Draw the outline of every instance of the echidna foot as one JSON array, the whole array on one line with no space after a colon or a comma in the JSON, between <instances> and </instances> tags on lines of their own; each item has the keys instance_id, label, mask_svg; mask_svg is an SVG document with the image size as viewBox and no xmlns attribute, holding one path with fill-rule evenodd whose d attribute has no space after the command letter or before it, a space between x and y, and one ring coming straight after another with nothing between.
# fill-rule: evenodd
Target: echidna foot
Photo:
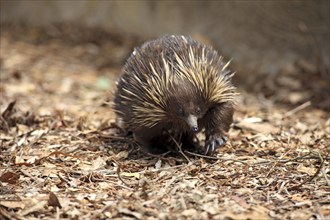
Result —
<instances>
[{"instance_id":1,"label":"echidna foot","mask_svg":"<svg viewBox=\"0 0 330 220\"><path fill-rule=\"evenodd\" d=\"M205 145L205 155L208 155L213 154L216 149L222 146L226 143L228 139L227 137L223 135L223 136L214 135L209 138Z\"/></svg>"}]
</instances>

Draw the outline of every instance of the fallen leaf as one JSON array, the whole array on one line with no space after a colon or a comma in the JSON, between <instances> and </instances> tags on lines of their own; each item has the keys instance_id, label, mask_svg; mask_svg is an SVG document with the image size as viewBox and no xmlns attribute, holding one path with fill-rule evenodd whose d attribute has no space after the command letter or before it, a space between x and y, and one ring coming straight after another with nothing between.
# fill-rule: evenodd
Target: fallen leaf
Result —
<instances>
[{"instance_id":1,"label":"fallen leaf","mask_svg":"<svg viewBox=\"0 0 330 220\"><path fill-rule=\"evenodd\" d=\"M3 173L0 177L0 182L5 182L11 184L16 184L19 179L20 175L13 172L9 172L11 171Z\"/></svg>"},{"instance_id":2,"label":"fallen leaf","mask_svg":"<svg viewBox=\"0 0 330 220\"><path fill-rule=\"evenodd\" d=\"M135 177L136 179L140 179L141 175L140 173L133 173L124 172L120 173L121 176L130 177Z\"/></svg>"},{"instance_id":3,"label":"fallen leaf","mask_svg":"<svg viewBox=\"0 0 330 220\"><path fill-rule=\"evenodd\" d=\"M263 121L261 118L255 117L251 117L247 118L244 118L243 121L247 123L259 123Z\"/></svg>"},{"instance_id":4,"label":"fallen leaf","mask_svg":"<svg viewBox=\"0 0 330 220\"><path fill-rule=\"evenodd\" d=\"M184 210L182 213L183 216L190 217L196 216L197 212L197 210L195 209L186 209L188 210Z\"/></svg>"},{"instance_id":5,"label":"fallen leaf","mask_svg":"<svg viewBox=\"0 0 330 220\"><path fill-rule=\"evenodd\" d=\"M29 214L34 212L43 210L45 206L47 203L47 201L43 200L41 201L37 201L39 202L34 201L31 206L28 207L20 212L19 213L20 215L25 216Z\"/></svg>"},{"instance_id":6,"label":"fallen leaf","mask_svg":"<svg viewBox=\"0 0 330 220\"><path fill-rule=\"evenodd\" d=\"M13 209L17 208L24 209L25 207L25 203L21 201L16 201L4 200L0 200L0 205L4 206L5 207Z\"/></svg>"},{"instance_id":7,"label":"fallen leaf","mask_svg":"<svg viewBox=\"0 0 330 220\"><path fill-rule=\"evenodd\" d=\"M230 197L232 199L241 206L246 209L250 208L250 205L248 205L244 198L234 195Z\"/></svg>"},{"instance_id":8,"label":"fallen leaf","mask_svg":"<svg viewBox=\"0 0 330 220\"><path fill-rule=\"evenodd\" d=\"M126 208L121 207L119 208L118 209L119 212L127 215L131 215L135 217L137 219L142 219L142 214L137 212L132 211Z\"/></svg>"},{"instance_id":9,"label":"fallen leaf","mask_svg":"<svg viewBox=\"0 0 330 220\"><path fill-rule=\"evenodd\" d=\"M57 196L52 192L49 193L48 205L50 206L62 208L62 207L59 201Z\"/></svg>"},{"instance_id":10,"label":"fallen leaf","mask_svg":"<svg viewBox=\"0 0 330 220\"><path fill-rule=\"evenodd\" d=\"M236 124L234 125L244 130L246 130L258 133L269 134L273 134L278 132L280 130L269 123L253 123L247 122L243 120Z\"/></svg>"},{"instance_id":11,"label":"fallen leaf","mask_svg":"<svg viewBox=\"0 0 330 220\"><path fill-rule=\"evenodd\" d=\"M316 173L317 169L312 167L307 167L301 164L299 165L298 165L297 169L300 173L301 172L308 174L310 176L312 176Z\"/></svg>"}]
</instances>

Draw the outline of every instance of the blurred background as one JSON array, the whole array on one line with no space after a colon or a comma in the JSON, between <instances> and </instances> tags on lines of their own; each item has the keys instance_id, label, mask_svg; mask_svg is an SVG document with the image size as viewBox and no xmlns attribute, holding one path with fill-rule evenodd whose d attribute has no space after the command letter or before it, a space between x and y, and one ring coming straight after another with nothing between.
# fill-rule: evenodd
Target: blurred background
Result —
<instances>
[{"instance_id":1,"label":"blurred background","mask_svg":"<svg viewBox=\"0 0 330 220\"><path fill-rule=\"evenodd\" d=\"M152 39L167 34L180 34L189 35L216 48L228 60L232 59L232 68L237 71L236 81L239 87L251 91L256 91L268 98L290 104L298 104L310 100L319 107L329 109L329 30L330 24L329 17L330 5L328 0L302 1L160 1L91 1L84 0L75 1L26 1L1 1L1 52L2 70L8 69L8 65L22 64L22 58L12 64L4 62L6 56L13 50L10 45L16 45L18 51L29 54L38 53L38 57L53 55L48 62L64 66L71 65L80 62L99 73L102 72L109 76L109 69L117 74L134 47L139 45L146 40ZM17 41L35 45L17 45Z\"/></svg>"}]
</instances>

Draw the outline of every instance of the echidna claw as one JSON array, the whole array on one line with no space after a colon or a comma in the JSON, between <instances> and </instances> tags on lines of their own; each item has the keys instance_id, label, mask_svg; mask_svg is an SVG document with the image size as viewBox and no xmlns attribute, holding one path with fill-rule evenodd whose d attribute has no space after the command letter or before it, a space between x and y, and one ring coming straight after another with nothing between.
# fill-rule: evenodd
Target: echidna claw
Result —
<instances>
[{"instance_id":1,"label":"echidna claw","mask_svg":"<svg viewBox=\"0 0 330 220\"><path fill-rule=\"evenodd\" d=\"M209 155L213 153L216 149L222 146L227 142L228 138L225 136L211 136L207 142L206 141L205 151L205 155Z\"/></svg>"}]
</instances>

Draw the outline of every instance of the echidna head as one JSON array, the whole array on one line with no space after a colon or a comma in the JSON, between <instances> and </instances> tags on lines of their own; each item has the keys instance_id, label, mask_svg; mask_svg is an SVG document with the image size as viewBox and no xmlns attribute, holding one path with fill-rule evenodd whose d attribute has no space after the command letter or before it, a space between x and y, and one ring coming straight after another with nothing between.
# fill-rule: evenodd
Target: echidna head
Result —
<instances>
[{"instance_id":1,"label":"echidna head","mask_svg":"<svg viewBox=\"0 0 330 220\"><path fill-rule=\"evenodd\" d=\"M190 82L186 81L180 81L175 84L173 88L173 92L170 93L171 95L168 101L168 107L167 112L172 116L173 120L177 120L174 122L180 124L184 127L194 132L198 132L199 130L198 119L203 118L207 110L206 105L202 96L194 86Z\"/></svg>"},{"instance_id":2,"label":"echidna head","mask_svg":"<svg viewBox=\"0 0 330 220\"><path fill-rule=\"evenodd\" d=\"M202 105L199 105L191 100L184 100L177 106L176 117L179 119L183 121L184 121L191 131L196 132L199 130L198 119L202 118L204 116L205 112Z\"/></svg>"}]
</instances>

